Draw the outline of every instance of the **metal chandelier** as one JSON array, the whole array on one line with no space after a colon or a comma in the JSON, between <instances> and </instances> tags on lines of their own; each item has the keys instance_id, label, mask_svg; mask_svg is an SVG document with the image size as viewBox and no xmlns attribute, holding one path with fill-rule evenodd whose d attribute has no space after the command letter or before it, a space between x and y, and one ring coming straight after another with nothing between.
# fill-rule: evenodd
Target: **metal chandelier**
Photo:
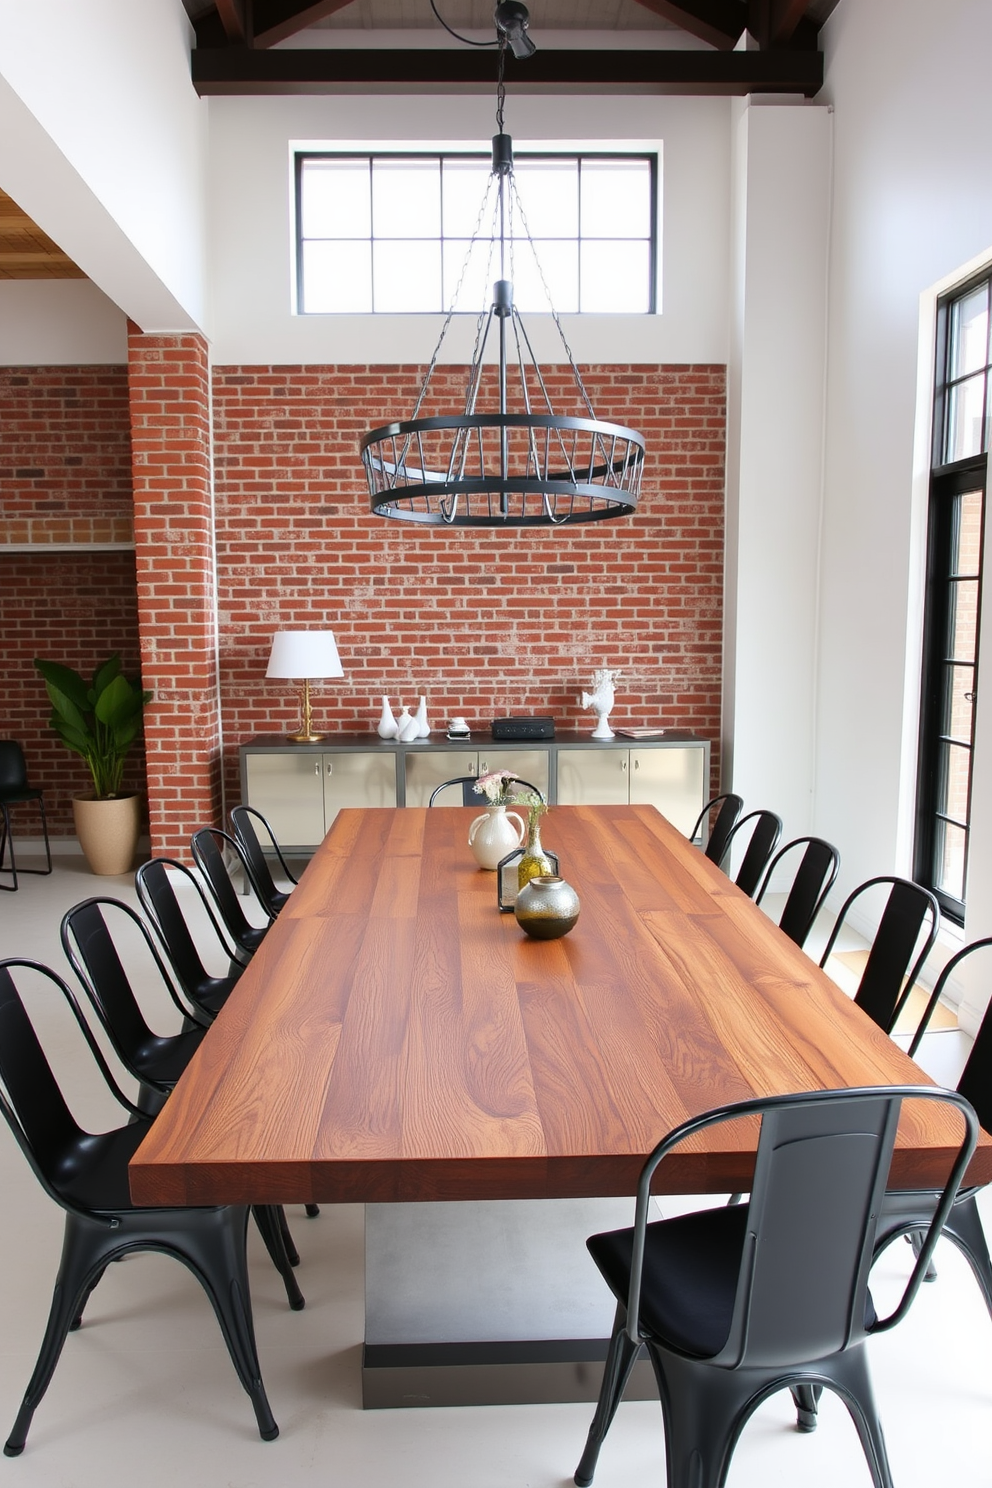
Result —
<instances>
[{"instance_id":1,"label":"metal chandelier","mask_svg":"<svg viewBox=\"0 0 992 1488\"><path fill-rule=\"evenodd\" d=\"M610 519L632 513L640 494L645 448L639 432L597 418L548 293L549 307L575 382L581 415L557 415L512 294L513 222L518 216L547 292L514 181L512 138L503 131L505 55L507 44L518 57L535 50L526 35L527 9L515 0L504 0L495 11L499 56L496 122L490 178L462 272L463 279L483 221L492 208L489 256L490 272L498 253L498 272L491 304L479 317L462 412L421 418L438 357L457 305L461 279L448 310L411 417L374 428L363 437L361 448L373 514L428 526L509 527L554 526ZM499 357L490 408L484 407L484 354L495 324Z\"/></svg>"}]
</instances>

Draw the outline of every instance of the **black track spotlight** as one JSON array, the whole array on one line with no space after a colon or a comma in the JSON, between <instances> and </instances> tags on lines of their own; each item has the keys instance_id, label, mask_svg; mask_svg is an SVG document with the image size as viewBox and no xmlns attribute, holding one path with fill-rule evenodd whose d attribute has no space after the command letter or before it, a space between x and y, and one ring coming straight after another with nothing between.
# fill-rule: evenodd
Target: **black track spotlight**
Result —
<instances>
[{"instance_id":1,"label":"black track spotlight","mask_svg":"<svg viewBox=\"0 0 992 1488\"><path fill-rule=\"evenodd\" d=\"M503 0L496 6L494 18L498 33L504 36L515 58L522 59L530 57L537 49L535 44L527 34L529 27L529 13L525 5L516 0Z\"/></svg>"}]
</instances>

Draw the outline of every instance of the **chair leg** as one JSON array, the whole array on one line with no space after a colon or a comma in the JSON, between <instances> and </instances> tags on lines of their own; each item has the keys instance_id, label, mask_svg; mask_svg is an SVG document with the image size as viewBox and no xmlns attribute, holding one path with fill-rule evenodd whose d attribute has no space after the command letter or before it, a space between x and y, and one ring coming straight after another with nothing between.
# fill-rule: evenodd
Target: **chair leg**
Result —
<instances>
[{"instance_id":1,"label":"chair leg","mask_svg":"<svg viewBox=\"0 0 992 1488\"><path fill-rule=\"evenodd\" d=\"M305 1207L305 1213L308 1218L313 1218L319 1216L320 1212L319 1206L316 1204L307 1204Z\"/></svg>"},{"instance_id":2,"label":"chair leg","mask_svg":"<svg viewBox=\"0 0 992 1488\"><path fill-rule=\"evenodd\" d=\"M300 1264L300 1257L291 1233L283 1206L277 1206L276 1215L283 1242L290 1265L295 1268Z\"/></svg>"},{"instance_id":3,"label":"chair leg","mask_svg":"<svg viewBox=\"0 0 992 1488\"><path fill-rule=\"evenodd\" d=\"M12 879L11 883L0 882L0 890L10 892L16 892L18 887L18 879L14 846L9 813L9 809L5 803L0 802L0 814L3 820L3 828L0 837L0 872L10 874ZM8 843L10 848L10 868L4 867L4 860Z\"/></svg>"},{"instance_id":4,"label":"chair leg","mask_svg":"<svg viewBox=\"0 0 992 1488\"><path fill-rule=\"evenodd\" d=\"M992 1261L974 1195L968 1195L953 1207L943 1233L964 1255L982 1292L987 1308L992 1316Z\"/></svg>"},{"instance_id":5,"label":"chair leg","mask_svg":"<svg viewBox=\"0 0 992 1488\"><path fill-rule=\"evenodd\" d=\"M723 1488L736 1440L751 1413L764 1397L764 1381L756 1378L752 1372L716 1369L661 1352L648 1345L659 1388L665 1428L668 1488Z\"/></svg>"},{"instance_id":6,"label":"chair leg","mask_svg":"<svg viewBox=\"0 0 992 1488\"><path fill-rule=\"evenodd\" d=\"M875 1488L894 1488L880 1421L875 1403L864 1344L835 1356L830 1365L833 1386L844 1401L858 1432Z\"/></svg>"},{"instance_id":7,"label":"chair leg","mask_svg":"<svg viewBox=\"0 0 992 1488\"><path fill-rule=\"evenodd\" d=\"M797 1430L806 1433L814 1431L818 1423L818 1405L823 1386L804 1384L799 1384L790 1388L797 1413Z\"/></svg>"},{"instance_id":8,"label":"chair leg","mask_svg":"<svg viewBox=\"0 0 992 1488\"><path fill-rule=\"evenodd\" d=\"M262 1382L252 1319L245 1241L248 1211L242 1208L223 1208L206 1212L194 1229L178 1231L171 1252L184 1262L197 1277L211 1301L239 1380L252 1402L262 1440L274 1440L279 1434Z\"/></svg>"},{"instance_id":9,"label":"chair leg","mask_svg":"<svg viewBox=\"0 0 992 1488\"><path fill-rule=\"evenodd\" d=\"M257 1205L252 1207L252 1215L271 1259L283 1280L291 1310L302 1310L305 1305L305 1300L296 1280L287 1250L279 1217L279 1206Z\"/></svg>"},{"instance_id":10,"label":"chair leg","mask_svg":"<svg viewBox=\"0 0 992 1488\"><path fill-rule=\"evenodd\" d=\"M18 1456L23 1450L34 1414L50 1383L68 1334L81 1314L87 1298L103 1274L108 1257L102 1253L101 1236L97 1236L73 1215L67 1214L60 1265L55 1284L50 1312L38 1358L12 1429L3 1449L6 1457Z\"/></svg>"},{"instance_id":11,"label":"chair leg","mask_svg":"<svg viewBox=\"0 0 992 1488\"><path fill-rule=\"evenodd\" d=\"M640 1347L631 1341L624 1329L627 1314L622 1306L618 1306L606 1361L599 1398L580 1462L574 1474L574 1482L578 1488L586 1488L592 1483L600 1450L621 1399Z\"/></svg>"}]
</instances>

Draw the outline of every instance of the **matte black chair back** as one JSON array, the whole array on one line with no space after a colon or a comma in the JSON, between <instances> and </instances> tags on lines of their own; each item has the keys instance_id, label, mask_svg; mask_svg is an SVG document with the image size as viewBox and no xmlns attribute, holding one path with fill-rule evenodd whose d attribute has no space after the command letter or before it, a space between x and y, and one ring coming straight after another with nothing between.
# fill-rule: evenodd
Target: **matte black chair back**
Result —
<instances>
[{"instance_id":1,"label":"matte black chair back","mask_svg":"<svg viewBox=\"0 0 992 1488\"><path fill-rule=\"evenodd\" d=\"M0 890L14 892L18 887L18 873L44 875L52 873L52 862L46 814L42 791L28 784L25 758L20 744L13 740L0 739L0 875L10 875L11 882L5 883L0 876ZM47 865L44 869L17 867L10 810L13 805L35 802L39 808ZM9 867L4 866L9 847Z\"/></svg>"},{"instance_id":2,"label":"matte black chair back","mask_svg":"<svg viewBox=\"0 0 992 1488\"><path fill-rule=\"evenodd\" d=\"M245 969L245 965L228 942L201 887L191 872L183 865L172 859L154 858L141 865L134 876L139 899L158 936L185 996L200 1010L213 1017L222 1005ZM207 970L188 924L170 875L176 875L194 893L215 933L220 953L228 962L228 972L215 975Z\"/></svg>"},{"instance_id":3,"label":"matte black chair back","mask_svg":"<svg viewBox=\"0 0 992 1488\"><path fill-rule=\"evenodd\" d=\"M121 1063L143 1088L138 1103L147 1114L156 1113L181 1075L210 1022L206 1016L183 1003L164 962L143 921L130 906L112 898L91 898L70 909L62 919L60 934L63 949ZM115 927L118 940L129 940L128 964L139 969L143 985L149 971L157 984L161 983L185 1026L173 1034L158 1034L148 1025L114 937Z\"/></svg>"},{"instance_id":4,"label":"matte black chair back","mask_svg":"<svg viewBox=\"0 0 992 1488\"><path fill-rule=\"evenodd\" d=\"M883 912L878 924L854 1000L879 1027L891 1032L907 1001L939 930L940 914L938 902L930 891L911 881L895 876L878 876L856 887L842 906L819 963L825 967L850 910L862 896L877 886L888 885L889 891ZM924 936L921 948L916 950L922 932Z\"/></svg>"},{"instance_id":5,"label":"matte black chair back","mask_svg":"<svg viewBox=\"0 0 992 1488\"><path fill-rule=\"evenodd\" d=\"M453 778L436 786L429 799L428 806L432 807L436 804L438 796L452 787L461 787L462 798L460 804L464 806L481 806L484 810L486 803L485 798L475 788L478 776L463 776ZM519 777L513 777L513 783L521 785L544 801L546 796L538 787Z\"/></svg>"},{"instance_id":6,"label":"matte black chair back","mask_svg":"<svg viewBox=\"0 0 992 1488\"><path fill-rule=\"evenodd\" d=\"M249 959L261 943L272 921L266 910L266 922L261 925L251 924L244 912L242 900L231 877L225 854L229 853L240 863L246 884L250 885L251 877L243 850L235 839L220 829L204 828L192 835L191 848L194 859L205 881L228 934L237 949Z\"/></svg>"},{"instance_id":7,"label":"matte black chair back","mask_svg":"<svg viewBox=\"0 0 992 1488\"><path fill-rule=\"evenodd\" d=\"M85 1035L87 1025L70 987L51 970L32 961L0 960L0 1111L46 1193L65 1211L65 1235L48 1323L39 1356L4 1452L9 1457L22 1453L34 1413L50 1382L69 1331L79 1326L86 1302L110 1263L138 1251L157 1251L182 1261L200 1282L211 1301L239 1378L252 1401L260 1434L270 1440L278 1434L261 1379L252 1321L245 1247L246 1207L174 1208L136 1208L130 1200L127 1164L150 1128L117 1088L103 1062L99 1064L113 1094L130 1114L130 1124L95 1136L82 1130L69 1110L33 1027L17 985L40 977L45 990L60 990ZM86 1035L91 1051L99 1056L91 1036Z\"/></svg>"},{"instance_id":8,"label":"matte black chair back","mask_svg":"<svg viewBox=\"0 0 992 1488\"><path fill-rule=\"evenodd\" d=\"M840 862L839 851L823 839L816 837L803 837L792 841L779 850L771 862L754 900L760 904L771 883L777 867L784 858L798 849L805 848L799 861L779 919L779 926L798 946L803 947L829 891L836 879Z\"/></svg>"},{"instance_id":9,"label":"matte black chair back","mask_svg":"<svg viewBox=\"0 0 992 1488\"><path fill-rule=\"evenodd\" d=\"M720 809L705 842L701 844L706 857L718 864L722 862L726 849L728 837L743 808L743 799L735 794L727 793L718 796L709 801L699 815L689 835L689 842L695 842L708 822L713 809L719 805Z\"/></svg>"},{"instance_id":10,"label":"matte black chair back","mask_svg":"<svg viewBox=\"0 0 992 1488\"><path fill-rule=\"evenodd\" d=\"M687 1121L654 1149L639 1178L634 1228L591 1237L588 1249L618 1301L617 1317L597 1410L575 1481L590 1484L600 1448L640 1345L646 1344L657 1378L664 1414L670 1485L716 1488L723 1480L736 1439L753 1410L771 1393L788 1386L798 1398L826 1386L840 1394L856 1425L877 1488L892 1488L863 1345L868 1336L888 1330L904 1317L918 1289L978 1138L977 1116L962 1096L930 1086L887 1087L813 1092L746 1101ZM888 1317L878 1317L868 1291L877 1216L882 1201L903 1100L912 1098L953 1105L963 1117L964 1135L903 1296ZM662 1159L682 1142L717 1124L757 1113L762 1119L750 1202L648 1223L653 1178Z\"/></svg>"},{"instance_id":11,"label":"matte black chair back","mask_svg":"<svg viewBox=\"0 0 992 1488\"><path fill-rule=\"evenodd\" d=\"M745 831L750 823L750 831L743 857L738 868L734 881L749 897L753 897L779 840L782 830L782 821L776 814L766 810L757 810L739 819L728 834L722 856L718 862L729 871L732 854L739 835L744 841Z\"/></svg>"},{"instance_id":12,"label":"matte black chair back","mask_svg":"<svg viewBox=\"0 0 992 1488\"><path fill-rule=\"evenodd\" d=\"M288 899L291 892L279 889L272 875L262 841L268 841L278 860L283 875L293 886L298 882L288 867L277 840L264 816L253 808L240 804L231 810L230 816L235 836L243 851L248 868L251 885L267 913L274 919ZM259 837L259 826L265 837Z\"/></svg>"}]
</instances>

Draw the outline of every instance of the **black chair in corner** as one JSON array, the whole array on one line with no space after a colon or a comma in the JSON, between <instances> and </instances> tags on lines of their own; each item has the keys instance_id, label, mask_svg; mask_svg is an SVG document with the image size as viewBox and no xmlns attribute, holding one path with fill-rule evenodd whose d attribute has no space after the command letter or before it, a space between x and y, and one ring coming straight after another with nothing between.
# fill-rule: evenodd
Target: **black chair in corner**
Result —
<instances>
[{"instance_id":1,"label":"black chair in corner","mask_svg":"<svg viewBox=\"0 0 992 1488\"><path fill-rule=\"evenodd\" d=\"M290 870L277 840L264 816L255 809L245 805L238 805L231 810L230 817L235 837L242 849L247 863L251 885L267 913L274 919L287 901L292 891L279 889L272 875L263 843L258 831L259 826L278 860L282 874L293 887L298 881Z\"/></svg>"},{"instance_id":2,"label":"black chair in corner","mask_svg":"<svg viewBox=\"0 0 992 1488\"><path fill-rule=\"evenodd\" d=\"M934 895L923 886L897 876L884 875L865 881L852 892L842 906L819 963L825 968L850 910L864 894L879 886L888 885L889 889L854 999L877 1025L890 1033L904 1008L938 932L940 920L939 905ZM919 1023L918 1034L925 1026L925 1016ZM916 948L922 933L924 938L918 954Z\"/></svg>"},{"instance_id":3,"label":"black chair in corner","mask_svg":"<svg viewBox=\"0 0 992 1488\"><path fill-rule=\"evenodd\" d=\"M769 810L756 810L739 819L728 833L723 852L719 860L720 865L729 871L731 858L739 836L742 842L747 835L747 845L733 881L749 896L753 897L779 840L782 830L782 820Z\"/></svg>"},{"instance_id":4,"label":"black chair in corner","mask_svg":"<svg viewBox=\"0 0 992 1488\"><path fill-rule=\"evenodd\" d=\"M804 849L795 871L778 923L785 934L802 948L839 872L840 856L838 850L823 839L816 837L804 837L793 840L780 849L770 863L755 899L756 904L761 904L779 864L798 849Z\"/></svg>"},{"instance_id":5,"label":"black chair in corner","mask_svg":"<svg viewBox=\"0 0 992 1488\"><path fill-rule=\"evenodd\" d=\"M154 858L140 865L135 875L135 883L140 903L155 930L184 995L193 1005L212 1018L219 1010L244 971L247 961L228 942L202 888L188 868L172 859ZM207 970L195 941L170 875L174 875L188 887L213 928L220 955L228 964L228 971L215 974Z\"/></svg>"},{"instance_id":6,"label":"black chair in corner","mask_svg":"<svg viewBox=\"0 0 992 1488\"><path fill-rule=\"evenodd\" d=\"M0 890L14 892L18 889L18 874L49 875L53 870L45 806L41 789L31 787L28 782L25 758L20 744L11 739L1 739L0 744L0 857L0 873L11 875L11 883L0 882ZM39 808L47 865L44 869L17 867L10 810L11 806L36 802ZM9 868L3 865L9 846Z\"/></svg>"},{"instance_id":7,"label":"black chair in corner","mask_svg":"<svg viewBox=\"0 0 992 1488\"><path fill-rule=\"evenodd\" d=\"M442 793L453 787L461 787L461 801L457 803L462 806L485 805L485 798L474 789L478 778L471 775L453 778L436 786L429 797L428 806L433 807ZM521 785L544 801L545 793L531 783L519 777L513 777L513 783Z\"/></svg>"},{"instance_id":8,"label":"black chair in corner","mask_svg":"<svg viewBox=\"0 0 992 1488\"><path fill-rule=\"evenodd\" d=\"M257 950L272 922L265 905L261 906L266 916L265 924L251 924L244 912L239 894L231 876L225 854L229 853L240 863L246 884L250 885L251 877L241 845L230 835L217 828L202 828L191 836L191 849L196 864L208 888L225 927L236 948L249 959Z\"/></svg>"},{"instance_id":9,"label":"black chair in corner","mask_svg":"<svg viewBox=\"0 0 992 1488\"><path fill-rule=\"evenodd\" d=\"M705 856L719 865L722 861L726 850L728 837L743 809L743 799L734 793L725 793L710 800L700 813L689 835L689 841L694 843L708 822L712 811L719 806L719 811L705 842L701 844Z\"/></svg>"},{"instance_id":10,"label":"black chair in corner","mask_svg":"<svg viewBox=\"0 0 992 1488\"><path fill-rule=\"evenodd\" d=\"M60 933L63 949L123 1067L140 1084L136 1107L150 1118L159 1112L202 1040L210 1021L203 1012L185 1006L144 922L130 906L111 898L92 898L74 906L63 917ZM306 1305L292 1268L300 1259L280 1205L252 1205L252 1213L272 1261L282 1277L291 1309L300 1310ZM183 1016L184 1025L179 1032L164 1035L153 1032L145 1019L117 945L127 937L130 942L127 964L140 970L142 987L150 986L150 978L163 983L174 1006Z\"/></svg>"},{"instance_id":11,"label":"black chair in corner","mask_svg":"<svg viewBox=\"0 0 992 1488\"><path fill-rule=\"evenodd\" d=\"M992 1263L976 1200L979 1189L968 1188L961 1191L944 1227L944 1234L964 1255L981 1290L987 1309L992 1317ZM899 1190L886 1193L876 1241L876 1255L899 1234L908 1234L918 1254L920 1246L920 1234L930 1221L939 1197L936 1192ZM982 1126L987 1130L992 1124L992 1008L992 1004L985 1014L957 1086L958 1092L973 1105ZM914 1051L928 1019L947 983L961 962L979 950L992 950L992 937L986 937L964 947L947 962L936 982L922 1023L912 1046ZM931 1265L926 1278L931 1281L936 1274Z\"/></svg>"},{"instance_id":12,"label":"black chair in corner","mask_svg":"<svg viewBox=\"0 0 992 1488\"><path fill-rule=\"evenodd\" d=\"M72 991L54 972L36 962L8 959L0 962L0 1111L44 1190L65 1212L64 1242L48 1321L38 1359L3 1453L11 1458L22 1453L33 1416L48 1387L69 1332L80 1326L86 1303L110 1263L135 1252L154 1251L179 1259L200 1282L211 1302L240 1382L250 1397L261 1436L268 1441L279 1435L261 1378L253 1327L245 1242L248 1210L242 1206L195 1208L140 1208L131 1203L127 1164L148 1131L148 1123L120 1091L99 1052ZM80 1129L65 1101L36 1034L15 981L22 983L39 976L59 989L68 1002L109 1087L129 1115L128 1125L96 1135Z\"/></svg>"},{"instance_id":13,"label":"black chair in corner","mask_svg":"<svg viewBox=\"0 0 992 1488\"><path fill-rule=\"evenodd\" d=\"M756 1099L716 1110L682 1124L655 1148L641 1172L633 1228L594 1236L586 1243L618 1304L599 1401L574 1482L582 1488L591 1483L600 1449L641 1345L646 1347L655 1373L663 1409L670 1488L720 1488L741 1429L755 1408L777 1389L790 1388L798 1405L824 1386L839 1393L854 1421L876 1488L893 1488L884 1443L872 1393L864 1342L901 1321L916 1294L978 1138L978 1118L963 1096L931 1086L887 1087L824 1091ZM902 1298L889 1316L878 1317L868 1289L876 1216L883 1197L902 1102L910 1098L951 1104L963 1117L964 1135ZM647 1223L653 1179L661 1160L681 1142L714 1125L754 1114L762 1119L750 1202Z\"/></svg>"}]
</instances>

